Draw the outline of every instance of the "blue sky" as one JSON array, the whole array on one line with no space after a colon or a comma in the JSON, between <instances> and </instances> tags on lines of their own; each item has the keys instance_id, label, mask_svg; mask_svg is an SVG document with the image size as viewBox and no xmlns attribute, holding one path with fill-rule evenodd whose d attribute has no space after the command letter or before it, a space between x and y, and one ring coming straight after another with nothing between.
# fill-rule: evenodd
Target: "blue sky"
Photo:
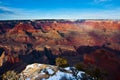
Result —
<instances>
[{"instance_id":1,"label":"blue sky","mask_svg":"<svg viewBox=\"0 0 120 80\"><path fill-rule=\"evenodd\" d=\"M120 19L120 0L0 0L0 20L5 20L22 19Z\"/></svg>"}]
</instances>

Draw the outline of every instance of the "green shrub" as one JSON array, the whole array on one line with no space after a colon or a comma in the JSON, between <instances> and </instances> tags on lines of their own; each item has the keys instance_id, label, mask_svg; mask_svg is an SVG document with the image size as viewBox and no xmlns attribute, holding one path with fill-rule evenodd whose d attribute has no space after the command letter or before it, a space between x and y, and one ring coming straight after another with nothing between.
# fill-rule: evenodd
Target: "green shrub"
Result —
<instances>
[{"instance_id":1,"label":"green shrub","mask_svg":"<svg viewBox=\"0 0 120 80\"><path fill-rule=\"evenodd\" d=\"M55 62L56 60L56 65L60 67L67 67L69 65L67 59L66 59L62 57L58 57L60 58L56 58Z\"/></svg>"},{"instance_id":2,"label":"green shrub","mask_svg":"<svg viewBox=\"0 0 120 80\"><path fill-rule=\"evenodd\" d=\"M8 71L2 75L2 80L18 80L19 77L16 72L12 71Z\"/></svg>"}]
</instances>

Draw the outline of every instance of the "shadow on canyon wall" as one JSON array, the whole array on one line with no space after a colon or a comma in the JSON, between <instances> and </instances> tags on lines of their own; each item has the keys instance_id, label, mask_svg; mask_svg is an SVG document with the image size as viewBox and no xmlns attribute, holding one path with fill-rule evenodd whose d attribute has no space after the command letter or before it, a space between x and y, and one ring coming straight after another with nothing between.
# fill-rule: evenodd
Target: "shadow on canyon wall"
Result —
<instances>
[{"instance_id":1,"label":"shadow on canyon wall","mask_svg":"<svg viewBox=\"0 0 120 80\"><path fill-rule=\"evenodd\" d=\"M19 61L20 62L12 63L8 61L4 63L2 67L0 67L0 75L2 75L4 73L9 70L13 70L19 73L25 69L28 64L39 63L46 64L55 65L55 59L58 57L65 57L68 61L70 65L70 66L74 66L75 64L80 62L84 62L85 59L84 58L85 54L89 54L88 55L93 53L97 50L99 50L103 49L108 51L112 53L117 57L114 57L119 59L120 55L120 53L119 55L120 51L114 50L103 45L102 47L96 46L81 46L77 48L74 45L74 47L76 51L77 52L72 51L74 52L68 51L62 51L62 50L60 47L59 50L60 54L58 55L54 55L51 49L44 47L44 51L39 51L33 50L29 53L22 55L21 53L19 56ZM1 54L4 50L2 47L0 50ZM103 65L101 64L105 62L102 62L100 63L99 64ZM120 64L115 64L119 66L120 66ZM95 57L94 55L91 56ZM109 57L109 54L108 55Z\"/></svg>"},{"instance_id":2,"label":"shadow on canyon wall","mask_svg":"<svg viewBox=\"0 0 120 80\"><path fill-rule=\"evenodd\" d=\"M51 50L45 47L44 46L44 51L40 51L32 50L32 52L22 55L19 55L19 62L15 62L14 60L11 60L15 58L9 59L10 61L5 62L5 64L4 62L1 68L0 66L0 75L1 75L7 71L9 70L13 70L19 73L25 69L28 64L39 63L46 64L55 65L55 60L56 56L54 55L53 54ZM2 47L0 50L1 54L4 50L5 51ZM14 62L16 63L13 63Z\"/></svg>"}]
</instances>

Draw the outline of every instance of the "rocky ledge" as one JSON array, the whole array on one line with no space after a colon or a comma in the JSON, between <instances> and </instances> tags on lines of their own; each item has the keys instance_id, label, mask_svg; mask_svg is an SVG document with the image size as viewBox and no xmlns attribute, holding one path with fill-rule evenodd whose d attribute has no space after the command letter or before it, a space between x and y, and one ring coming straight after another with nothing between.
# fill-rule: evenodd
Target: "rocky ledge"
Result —
<instances>
[{"instance_id":1,"label":"rocky ledge","mask_svg":"<svg viewBox=\"0 0 120 80\"><path fill-rule=\"evenodd\" d=\"M28 65L25 70L24 70L19 74L20 76L20 80L54 80L52 79L57 80L65 80L63 79L68 80L78 80L78 79L82 80L83 77L81 76L86 73L82 71L78 71L77 73L77 70L73 67L62 68L55 66L47 65L43 64L39 64L35 63L34 64ZM74 72L76 71L76 75L74 75Z\"/></svg>"}]
</instances>

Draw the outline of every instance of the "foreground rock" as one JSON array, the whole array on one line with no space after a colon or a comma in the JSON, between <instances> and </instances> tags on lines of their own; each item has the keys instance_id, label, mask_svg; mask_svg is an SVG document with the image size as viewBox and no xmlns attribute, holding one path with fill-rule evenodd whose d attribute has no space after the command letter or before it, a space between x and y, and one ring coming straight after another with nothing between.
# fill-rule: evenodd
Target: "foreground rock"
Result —
<instances>
[{"instance_id":1,"label":"foreground rock","mask_svg":"<svg viewBox=\"0 0 120 80\"><path fill-rule=\"evenodd\" d=\"M63 79L68 80L82 80L82 78L81 74L83 74L85 73L81 71L77 72L76 76L74 75L72 69L70 67L64 68L60 68L56 66L47 65L34 63L35 64L28 65L25 70L24 70L19 74L20 76L20 80L25 80L23 79L28 80L54 80L52 79L57 80L65 80Z\"/></svg>"}]
</instances>

